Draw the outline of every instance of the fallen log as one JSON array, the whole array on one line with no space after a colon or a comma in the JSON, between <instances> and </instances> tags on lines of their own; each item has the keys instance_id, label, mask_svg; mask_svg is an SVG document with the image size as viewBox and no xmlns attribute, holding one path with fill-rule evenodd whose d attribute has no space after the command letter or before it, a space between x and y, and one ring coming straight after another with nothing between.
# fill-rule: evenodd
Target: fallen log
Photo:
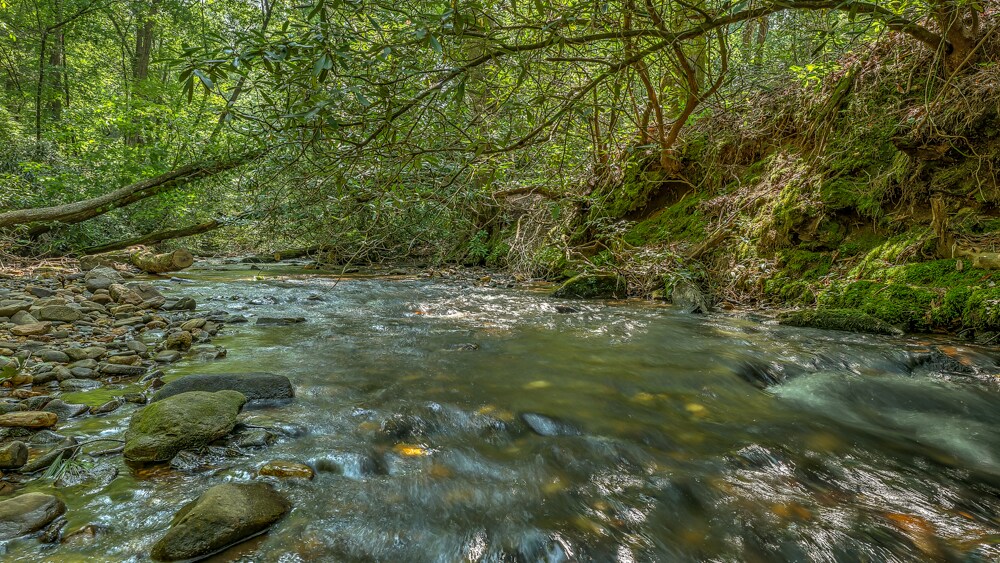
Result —
<instances>
[{"instance_id":1,"label":"fallen log","mask_svg":"<svg viewBox=\"0 0 1000 563\"><path fill-rule=\"evenodd\" d=\"M130 239L109 243L84 249L82 253L86 255L95 255L137 246L151 245L164 241L198 235L230 224L226 221L214 219L206 222L181 228L163 230Z\"/></svg>"},{"instance_id":2,"label":"fallen log","mask_svg":"<svg viewBox=\"0 0 1000 563\"><path fill-rule=\"evenodd\" d=\"M179 249L169 253L157 254L147 251L140 251L136 252L131 255L131 263L145 272L157 274L181 270L192 265L194 261L193 255L187 250L183 249Z\"/></svg>"},{"instance_id":3,"label":"fallen log","mask_svg":"<svg viewBox=\"0 0 1000 563\"><path fill-rule=\"evenodd\" d=\"M0 228L26 224L60 222L66 224L75 224L156 195L176 189L197 180L236 168L260 156L261 152L254 152L229 159L196 163L181 167L152 178L146 179L93 198L56 206L11 211L0 213Z\"/></svg>"},{"instance_id":4,"label":"fallen log","mask_svg":"<svg viewBox=\"0 0 1000 563\"><path fill-rule=\"evenodd\" d=\"M81 270L88 271L99 266L107 266L112 267L119 264L130 264L148 273L157 274L181 270L190 266L194 260L193 255L187 250L181 249L166 253L158 254L141 247L120 251L84 256L79 259Z\"/></svg>"}]
</instances>

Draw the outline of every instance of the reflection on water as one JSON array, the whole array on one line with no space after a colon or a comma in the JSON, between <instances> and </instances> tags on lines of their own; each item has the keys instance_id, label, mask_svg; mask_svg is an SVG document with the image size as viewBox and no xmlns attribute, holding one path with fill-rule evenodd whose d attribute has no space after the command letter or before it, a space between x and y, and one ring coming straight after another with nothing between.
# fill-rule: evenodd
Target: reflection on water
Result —
<instances>
[{"instance_id":1,"label":"reflection on water","mask_svg":"<svg viewBox=\"0 0 1000 563\"><path fill-rule=\"evenodd\" d=\"M684 316L664 307L638 303L573 303L577 312L562 314L545 294L421 280L280 278L245 271L196 271L182 290L197 297L201 309L257 316L306 317L307 323L285 327L237 326L217 342L231 349L227 360L184 364L171 369L167 379L193 372L263 370L289 375L298 395L290 406L246 410L244 424L274 429L278 441L266 448L214 448L193 459L137 473L111 457L102 462L114 478L71 480L60 490L68 505L69 532L94 523L97 533L52 548L27 539L11 543L5 561L142 560L180 505L218 481L253 479L255 469L270 459L299 460L317 469L316 480L276 482L295 509L269 533L214 560L281 561L986 561L1000 559L1000 445L994 364L988 351L959 349L932 343L785 328L746 319ZM108 417L77 422L81 435L116 437L127 423L131 405Z\"/></svg>"}]
</instances>

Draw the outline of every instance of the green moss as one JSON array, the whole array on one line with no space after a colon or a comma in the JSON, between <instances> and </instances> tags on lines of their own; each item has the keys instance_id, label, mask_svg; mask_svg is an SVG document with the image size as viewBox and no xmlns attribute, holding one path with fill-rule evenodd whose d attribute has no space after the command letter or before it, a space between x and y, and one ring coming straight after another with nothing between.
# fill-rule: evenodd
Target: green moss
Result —
<instances>
[{"instance_id":1,"label":"green moss","mask_svg":"<svg viewBox=\"0 0 1000 563\"><path fill-rule=\"evenodd\" d=\"M879 319L856 309L821 309L817 310L806 310L784 313L779 316L779 324L791 326L876 334L886 334L895 335L901 333L898 329Z\"/></svg>"},{"instance_id":2,"label":"green moss","mask_svg":"<svg viewBox=\"0 0 1000 563\"><path fill-rule=\"evenodd\" d=\"M974 288L968 296L962 318L963 325L978 331L994 331L1000 329L1000 288L993 287L989 288Z\"/></svg>"},{"instance_id":3,"label":"green moss","mask_svg":"<svg viewBox=\"0 0 1000 563\"><path fill-rule=\"evenodd\" d=\"M944 296L940 306L934 309L931 314L932 321L935 326L947 328L955 328L960 327L963 323L963 318L967 309L969 300L974 290L975 289L965 286L959 286L948 289Z\"/></svg>"},{"instance_id":4,"label":"green moss","mask_svg":"<svg viewBox=\"0 0 1000 563\"><path fill-rule=\"evenodd\" d=\"M928 289L893 283L887 284L865 280L846 284L835 284L820 294L817 300L821 308L832 309L856 309L894 325L898 325L909 331L924 331L931 328L931 313L938 298L938 292Z\"/></svg>"},{"instance_id":5,"label":"green moss","mask_svg":"<svg viewBox=\"0 0 1000 563\"><path fill-rule=\"evenodd\" d=\"M868 253L884 241L883 237L871 231L860 231L847 237L837 249L841 257L851 257Z\"/></svg>"},{"instance_id":6,"label":"green moss","mask_svg":"<svg viewBox=\"0 0 1000 563\"><path fill-rule=\"evenodd\" d=\"M919 250L924 242L928 237L930 229L922 226L891 237L869 251L859 263L848 273L851 278L868 279L878 276L880 271L907 261L907 259L916 258L920 256Z\"/></svg>"},{"instance_id":7,"label":"green moss","mask_svg":"<svg viewBox=\"0 0 1000 563\"><path fill-rule=\"evenodd\" d=\"M699 204L703 202L706 196L690 194L673 205L666 208L649 218L634 225L624 236L624 240L631 245L638 246L681 240L689 241L703 239L706 235L706 222L705 218L699 209Z\"/></svg>"},{"instance_id":8,"label":"green moss","mask_svg":"<svg viewBox=\"0 0 1000 563\"><path fill-rule=\"evenodd\" d=\"M966 268L961 271L957 269L957 260L951 259L938 260L914 263L891 267L875 274L875 279L907 284L944 288L949 288L962 285L967 286L974 286L983 284L995 278L995 272L970 268L966 260Z\"/></svg>"},{"instance_id":9,"label":"green moss","mask_svg":"<svg viewBox=\"0 0 1000 563\"><path fill-rule=\"evenodd\" d=\"M828 254L802 250L789 250L779 253L779 266L793 277L810 280L814 280L828 274L832 265L832 257Z\"/></svg>"},{"instance_id":10,"label":"green moss","mask_svg":"<svg viewBox=\"0 0 1000 563\"><path fill-rule=\"evenodd\" d=\"M657 161L649 157L637 157L629 160L626 166L624 177L621 184L599 189L594 195L590 215L591 219L606 218L618 219L645 206L653 192L660 187L665 178L663 172L653 165Z\"/></svg>"},{"instance_id":11,"label":"green moss","mask_svg":"<svg viewBox=\"0 0 1000 563\"><path fill-rule=\"evenodd\" d=\"M815 302L815 295L811 286L809 283L801 280L791 279L782 275L765 280L764 285L765 294L770 301L777 303L782 303L790 305L810 305Z\"/></svg>"}]
</instances>

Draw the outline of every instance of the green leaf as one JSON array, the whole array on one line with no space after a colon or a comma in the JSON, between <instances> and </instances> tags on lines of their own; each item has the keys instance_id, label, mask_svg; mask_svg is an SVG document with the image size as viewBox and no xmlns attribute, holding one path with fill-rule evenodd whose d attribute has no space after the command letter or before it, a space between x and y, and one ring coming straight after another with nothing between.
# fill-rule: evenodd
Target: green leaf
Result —
<instances>
[{"instance_id":1,"label":"green leaf","mask_svg":"<svg viewBox=\"0 0 1000 563\"><path fill-rule=\"evenodd\" d=\"M443 50L441 45L436 38L432 35L428 35L430 45L435 52L440 55Z\"/></svg>"},{"instance_id":2,"label":"green leaf","mask_svg":"<svg viewBox=\"0 0 1000 563\"><path fill-rule=\"evenodd\" d=\"M199 78L203 84L207 89L213 89L214 85L213 81L205 74L200 70L194 68L193 74Z\"/></svg>"}]
</instances>

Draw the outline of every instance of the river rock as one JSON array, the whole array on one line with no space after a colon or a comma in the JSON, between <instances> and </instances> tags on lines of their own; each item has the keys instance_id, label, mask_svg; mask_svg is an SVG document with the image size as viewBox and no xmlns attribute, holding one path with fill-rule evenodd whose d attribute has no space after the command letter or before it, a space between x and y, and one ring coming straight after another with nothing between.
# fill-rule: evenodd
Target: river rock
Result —
<instances>
[{"instance_id":1,"label":"river rock","mask_svg":"<svg viewBox=\"0 0 1000 563\"><path fill-rule=\"evenodd\" d=\"M143 302L159 299L163 299L162 295L152 284L141 282L131 282L124 285L129 289L139 295Z\"/></svg>"},{"instance_id":2,"label":"river rock","mask_svg":"<svg viewBox=\"0 0 1000 563\"><path fill-rule=\"evenodd\" d=\"M61 381L59 385L61 390L70 392L90 390L101 387L101 382L92 379L70 378Z\"/></svg>"},{"instance_id":3,"label":"river rock","mask_svg":"<svg viewBox=\"0 0 1000 563\"><path fill-rule=\"evenodd\" d=\"M573 425L561 420L548 416L535 413L523 413L519 416L526 425L533 431L539 435L548 437L561 436L573 436L581 434L580 430Z\"/></svg>"},{"instance_id":4,"label":"river rock","mask_svg":"<svg viewBox=\"0 0 1000 563\"><path fill-rule=\"evenodd\" d=\"M20 495L0 503L0 540L8 540L40 530L66 511L65 503L53 496L41 493L34 492Z\"/></svg>"},{"instance_id":5,"label":"river rock","mask_svg":"<svg viewBox=\"0 0 1000 563\"><path fill-rule=\"evenodd\" d=\"M83 348L77 347L71 347L63 350L73 361L92 360L99 359L108 353L108 351L105 347L92 346ZM93 367L91 366L83 366L86 367Z\"/></svg>"},{"instance_id":6,"label":"river rock","mask_svg":"<svg viewBox=\"0 0 1000 563\"><path fill-rule=\"evenodd\" d=\"M670 293L670 299L673 304L687 313L693 314L698 313L708 313L710 309L707 300L697 285L690 281L685 279L680 279L674 285Z\"/></svg>"},{"instance_id":7,"label":"river rock","mask_svg":"<svg viewBox=\"0 0 1000 563\"><path fill-rule=\"evenodd\" d=\"M282 478L290 478L313 479L314 475L313 469L307 465L298 462L282 460L273 460L268 462L258 470L258 474Z\"/></svg>"},{"instance_id":8,"label":"river rock","mask_svg":"<svg viewBox=\"0 0 1000 563\"><path fill-rule=\"evenodd\" d=\"M192 334L187 331L180 331L169 335L164 342L164 349L185 351L191 348L193 339Z\"/></svg>"},{"instance_id":9,"label":"river rock","mask_svg":"<svg viewBox=\"0 0 1000 563\"><path fill-rule=\"evenodd\" d=\"M196 319L191 319L182 323L180 327L182 331L189 331L189 332L202 328L206 324L207 320L203 318L194 318Z\"/></svg>"},{"instance_id":10,"label":"river rock","mask_svg":"<svg viewBox=\"0 0 1000 563\"><path fill-rule=\"evenodd\" d=\"M193 311L196 309L196 303L194 299L190 297L183 297L174 302L167 303L162 307L164 310L171 311L180 311L184 310Z\"/></svg>"},{"instance_id":11,"label":"river rock","mask_svg":"<svg viewBox=\"0 0 1000 563\"><path fill-rule=\"evenodd\" d=\"M34 356L39 359L46 362L68 363L72 360L66 353L56 350L50 349L41 349L34 352Z\"/></svg>"},{"instance_id":12,"label":"river rock","mask_svg":"<svg viewBox=\"0 0 1000 563\"><path fill-rule=\"evenodd\" d=\"M42 321L54 321L68 323L76 322L84 317L81 311L73 307L66 305L50 305L38 309L36 313L37 318Z\"/></svg>"},{"instance_id":13,"label":"river rock","mask_svg":"<svg viewBox=\"0 0 1000 563\"><path fill-rule=\"evenodd\" d=\"M27 311L31 306L33 302L22 300L2 300L0 303L0 317L11 317L19 311Z\"/></svg>"},{"instance_id":14,"label":"river rock","mask_svg":"<svg viewBox=\"0 0 1000 563\"><path fill-rule=\"evenodd\" d=\"M139 365L140 366L123 365L106 363L101 365L99 369L101 373L108 375L113 375L129 377L137 376L145 374L147 370L145 366Z\"/></svg>"},{"instance_id":15,"label":"river rock","mask_svg":"<svg viewBox=\"0 0 1000 563\"><path fill-rule=\"evenodd\" d=\"M158 352L154 359L156 362L163 363L173 363L183 358L183 354L175 350L163 350Z\"/></svg>"},{"instance_id":16,"label":"river rock","mask_svg":"<svg viewBox=\"0 0 1000 563\"><path fill-rule=\"evenodd\" d=\"M60 420L64 420L78 416L88 412L89 408L86 404L75 404L67 403L59 399L53 399L46 404L42 410L56 414Z\"/></svg>"},{"instance_id":17,"label":"river rock","mask_svg":"<svg viewBox=\"0 0 1000 563\"><path fill-rule=\"evenodd\" d=\"M11 329L11 333L16 336L38 336L43 335L49 332L51 328L50 322L40 322L38 323L16 326Z\"/></svg>"},{"instance_id":18,"label":"river rock","mask_svg":"<svg viewBox=\"0 0 1000 563\"><path fill-rule=\"evenodd\" d=\"M131 305L140 305L143 301L142 297L136 292L121 284L112 284L108 289L111 296L114 301L120 304Z\"/></svg>"},{"instance_id":19,"label":"river rock","mask_svg":"<svg viewBox=\"0 0 1000 563\"><path fill-rule=\"evenodd\" d=\"M26 325L35 324L39 321L34 317L27 311L22 310L17 312L11 317L11 321L16 325Z\"/></svg>"},{"instance_id":20,"label":"river rock","mask_svg":"<svg viewBox=\"0 0 1000 563\"><path fill-rule=\"evenodd\" d=\"M25 465L27 461L29 452L27 445L23 442L19 441L14 441L0 448L0 469L17 469Z\"/></svg>"},{"instance_id":21,"label":"river rock","mask_svg":"<svg viewBox=\"0 0 1000 563\"><path fill-rule=\"evenodd\" d=\"M614 274L581 274L567 281L554 291L553 296L559 298L592 299L604 299L625 297L627 289L624 279Z\"/></svg>"},{"instance_id":22,"label":"river rock","mask_svg":"<svg viewBox=\"0 0 1000 563\"><path fill-rule=\"evenodd\" d=\"M50 412L40 411L18 411L0 415L0 427L44 428L54 426L57 422L58 418L56 414Z\"/></svg>"},{"instance_id":23,"label":"river rock","mask_svg":"<svg viewBox=\"0 0 1000 563\"><path fill-rule=\"evenodd\" d=\"M229 433L235 425L237 416L247 400L244 395L235 391L226 390L213 393L195 391L179 394L148 405L133 415L125 435L126 443L123 453L127 459L139 462L149 462L168 461L181 450L203 446Z\"/></svg>"},{"instance_id":24,"label":"river rock","mask_svg":"<svg viewBox=\"0 0 1000 563\"><path fill-rule=\"evenodd\" d=\"M272 400L291 399L294 394L290 380L284 376L275 374L259 372L241 373L195 374L185 376L168 383L153 395L151 402L156 402L183 393L191 391L199 391L212 392L227 390L236 391L242 394L249 400Z\"/></svg>"},{"instance_id":25,"label":"river rock","mask_svg":"<svg viewBox=\"0 0 1000 563\"><path fill-rule=\"evenodd\" d=\"M85 277L85 286L88 291L95 292L99 290L107 290L114 284L119 284L124 281L122 277L117 271L112 268L106 267L100 267L90 270Z\"/></svg>"},{"instance_id":26,"label":"river rock","mask_svg":"<svg viewBox=\"0 0 1000 563\"><path fill-rule=\"evenodd\" d=\"M265 325L284 326L306 322L305 317L259 317L256 322L257 325Z\"/></svg>"},{"instance_id":27,"label":"river rock","mask_svg":"<svg viewBox=\"0 0 1000 563\"><path fill-rule=\"evenodd\" d=\"M182 507L175 516L170 529L152 548L151 554L154 559L161 561L173 561L194 559L203 557L264 532L285 515L290 508L289 502L266 483L225 483L210 488L195 500Z\"/></svg>"}]
</instances>

